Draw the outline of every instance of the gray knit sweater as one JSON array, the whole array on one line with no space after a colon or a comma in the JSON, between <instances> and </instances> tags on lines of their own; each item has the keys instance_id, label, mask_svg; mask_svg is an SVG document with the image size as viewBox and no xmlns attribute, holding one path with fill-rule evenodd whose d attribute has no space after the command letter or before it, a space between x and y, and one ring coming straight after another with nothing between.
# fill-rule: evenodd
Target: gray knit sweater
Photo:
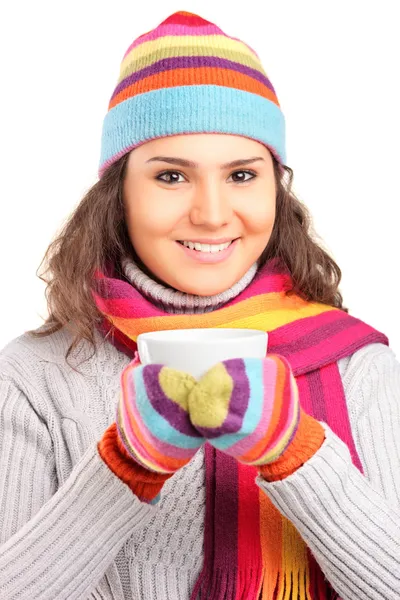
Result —
<instances>
[{"instance_id":1,"label":"gray knit sweater","mask_svg":"<svg viewBox=\"0 0 400 600\"><path fill-rule=\"evenodd\" d=\"M100 346L93 358L85 344L72 356L77 365L86 358L75 372L65 361L65 353L71 341L69 333L64 329L48 337L36 340L25 333L8 344L0 353L0 600L100 599L105 600L188 600L202 566L205 504L204 453L201 449L190 463L165 483L160 502L155 506L142 504L124 483L110 471L97 452L97 443L108 426L114 421L120 374L130 359L107 342ZM391 349L381 344L371 344L339 362L355 443L365 471L364 476L353 466L347 446L325 425L326 439L317 453L295 473L282 481L269 483L258 477L257 483L286 517L292 521L309 546L328 579L344 600L400 600L400 365Z\"/></svg>"}]
</instances>

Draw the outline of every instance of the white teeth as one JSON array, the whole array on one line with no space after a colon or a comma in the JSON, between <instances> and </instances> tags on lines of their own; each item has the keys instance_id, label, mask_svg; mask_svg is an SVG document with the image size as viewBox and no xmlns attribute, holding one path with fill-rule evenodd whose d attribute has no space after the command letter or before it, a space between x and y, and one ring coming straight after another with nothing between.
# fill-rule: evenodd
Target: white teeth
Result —
<instances>
[{"instance_id":1,"label":"white teeth","mask_svg":"<svg viewBox=\"0 0 400 600\"><path fill-rule=\"evenodd\" d=\"M196 243L188 241L183 241L182 244L187 247L193 250L194 249L201 252L210 253L216 253L225 249L229 247L232 242L229 242L221 244L203 244L196 242Z\"/></svg>"}]
</instances>

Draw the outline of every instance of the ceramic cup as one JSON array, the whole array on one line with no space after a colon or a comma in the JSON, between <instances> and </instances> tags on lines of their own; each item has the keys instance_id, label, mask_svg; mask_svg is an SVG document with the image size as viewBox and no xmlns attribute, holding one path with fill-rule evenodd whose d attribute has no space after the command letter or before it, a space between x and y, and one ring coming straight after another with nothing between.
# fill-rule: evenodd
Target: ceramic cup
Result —
<instances>
[{"instance_id":1,"label":"ceramic cup","mask_svg":"<svg viewBox=\"0 0 400 600\"><path fill-rule=\"evenodd\" d=\"M233 358L264 358L267 352L268 334L259 330L226 328L199 328L194 329L165 330L140 334L137 339L138 351L140 360L143 365L152 364L162 364L178 370L188 372L198 379L210 368L218 362Z\"/></svg>"}]
</instances>

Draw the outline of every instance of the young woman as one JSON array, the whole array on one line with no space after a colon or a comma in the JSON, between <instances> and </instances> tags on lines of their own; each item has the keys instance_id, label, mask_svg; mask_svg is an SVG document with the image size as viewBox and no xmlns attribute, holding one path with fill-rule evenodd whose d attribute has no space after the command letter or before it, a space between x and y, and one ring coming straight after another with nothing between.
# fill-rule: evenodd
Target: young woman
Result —
<instances>
[{"instance_id":1,"label":"young woman","mask_svg":"<svg viewBox=\"0 0 400 600\"><path fill-rule=\"evenodd\" d=\"M285 125L277 96L254 50L197 15L179 11L133 42L127 50L104 123L99 178L46 253L49 317L43 326L10 342L0 354L0 597L6 599L212 600L293 599L393 600L400 598L400 409L400 366L384 334L349 314L338 290L342 271L313 238L308 210L291 193L292 171L285 163ZM136 338L141 332L191 327L231 327L260 329L269 332L268 355L263 359L236 359L216 364L199 382L190 375L159 365L141 366L136 353Z\"/></svg>"}]
</instances>

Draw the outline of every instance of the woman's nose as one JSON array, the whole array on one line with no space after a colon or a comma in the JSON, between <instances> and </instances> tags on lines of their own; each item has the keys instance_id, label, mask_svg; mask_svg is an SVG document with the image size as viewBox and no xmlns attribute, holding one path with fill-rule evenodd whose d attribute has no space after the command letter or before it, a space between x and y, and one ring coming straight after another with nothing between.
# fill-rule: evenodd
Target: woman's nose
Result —
<instances>
[{"instance_id":1,"label":"woman's nose","mask_svg":"<svg viewBox=\"0 0 400 600\"><path fill-rule=\"evenodd\" d=\"M232 218L233 212L227 191L222 191L220 186L212 183L208 183L197 188L193 197L190 214L190 220L195 225L201 225L213 229L218 229L230 222Z\"/></svg>"}]
</instances>

